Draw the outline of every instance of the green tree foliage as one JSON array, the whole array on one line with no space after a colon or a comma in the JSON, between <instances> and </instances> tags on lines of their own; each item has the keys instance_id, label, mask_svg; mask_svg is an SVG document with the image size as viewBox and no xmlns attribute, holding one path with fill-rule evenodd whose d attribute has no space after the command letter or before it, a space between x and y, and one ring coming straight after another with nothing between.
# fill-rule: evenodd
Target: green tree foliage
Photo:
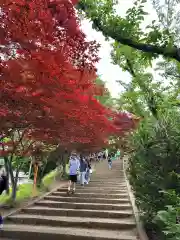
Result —
<instances>
[{"instance_id":1,"label":"green tree foliage","mask_svg":"<svg viewBox=\"0 0 180 240\"><path fill-rule=\"evenodd\" d=\"M105 83L99 76L96 80L96 84L101 87L102 87L102 90L104 87L104 91L102 95L99 95L95 97L100 103L106 106L111 107L113 106L113 99L109 91L105 86Z\"/></svg>"},{"instance_id":2,"label":"green tree foliage","mask_svg":"<svg viewBox=\"0 0 180 240\"><path fill-rule=\"evenodd\" d=\"M160 210L154 220L155 224L156 222L160 228L163 229L163 232L165 236L165 239L175 240L179 240L180 238L180 229L179 218L177 217L177 213L180 214L180 198L176 195L175 191L170 191L166 193L169 198L174 199L175 204L171 206L167 206L165 210Z\"/></svg>"},{"instance_id":3,"label":"green tree foliage","mask_svg":"<svg viewBox=\"0 0 180 240\"><path fill-rule=\"evenodd\" d=\"M140 128L137 131L132 137L131 141L131 145L134 151L130 158L129 165L129 171L130 181L134 191L136 199L136 201L141 213L146 224L152 224L153 219L160 214L159 211L166 211L166 207L170 205L171 206L177 207L175 198L169 197L166 193L173 190L178 197L180 193L180 162L179 164L180 148L179 140L180 132L179 124L180 118L180 114L175 107L169 108L167 106L166 110L162 112L159 111L158 120L152 116L142 121ZM164 231L164 226L160 225L160 229ZM179 211L176 211L176 217L178 217ZM159 239L164 239L163 237L159 237ZM164 238L168 240L172 238Z\"/></svg>"},{"instance_id":4,"label":"green tree foliage","mask_svg":"<svg viewBox=\"0 0 180 240\"><path fill-rule=\"evenodd\" d=\"M146 227L151 230L156 230L156 239L161 240L175 240L179 239L179 227L178 227L180 187L180 114L179 107L180 103L179 99L180 89L180 51L179 47L180 15L179 9L180 3L176 0L151 0L152 4L157 14L149 25L145 25L145 19L147 15L145 8L147 0L136 0L132 6L128 9L124 17L119 16L115 10L118 3L120 8L121 1L111 0L80 0L79 7L86 16L92 20L94 29L102 32L107 39L113 39L111 57L114 64L118 65L131 76L131 83L125 83L121 80L118 82L124 87L124 91L116 101L116 105L119 110L126 110L142 118L139 128L123 142L128 148L128 153L130 157L128 171L130 182L135 194L137 205L143 218ZM152 74L152 67L157 75Z\"/></svg>"},{"instance_id":5,"label":"green tree foliage","mask_svg":"<svg viewBox=\"0 0 180 240\"><path fill-rule=\"evenodd\" d=\"M126 61L125 69L131 74L132 78L131 82L119 99L120 107L130 111L142 117L142 121L139 127L129 140L128 145L131 146L132 152L130 155L129 168L129 178L135 194L137 204L146 225L152 227L156 222L156 231L158 231L158 239L179 239L170 237L175 236L180 236L177 228L177 235L175 230L176 222L173 226L173 219L170 226L166 220L163 224L158 221L153 221L156 217L161 215L163 210L170 214L167 209L167 205L173 206L173 207L177 217L179 213L177 205L174 197L170 196L166 193L173 190L177 197L180 193L179 183L180 185L180 164L179 160L180 152L180 146L179 142L180 130L179 124L180 118L179 104L178 103L177 96L179 91L176 83L174 88L165 86L160 81L156 81L151 74L147 73L147 69L141 64L140 69L136 64L135 59L138 61L137 55L136 58L131 60L131 65ZM179 71L172 70L172 74L177 74ZM166 234L167 228L169 232Z\"/></svg>"},{"instance_id":6,"label":"green tree foliage","mask_svg":"<svg viewBox=\"0 0 180 240\"><path fill-rule=\"evenodd\" d=\"M159 17L158 21L154 20L152 22L150 25L146 26L146 31L142 31L141 26L145 19L148 14L144 7L147 1L145 0L136 0L131 8L129 8L124 18L118 15L115 10L117 5L120 7L121 2L114 0L81 0L79 4L79 8L85 12L87 17L89 17L93 22L94 28L103 33L105 37L114 39L118 43L139 50L143 53L146 58L156 58L160 55L166 58L174 59L180 62L180 50L177 44L177 38L174 37L178 35L179 28L177 26L175 31L172 25L177 25L179 22L179 12L173 10L179 8L179 2L176 0L168 0L161 6L161 1L155 0L152 2L156 8Z\"/></svg>"}]
</instances>

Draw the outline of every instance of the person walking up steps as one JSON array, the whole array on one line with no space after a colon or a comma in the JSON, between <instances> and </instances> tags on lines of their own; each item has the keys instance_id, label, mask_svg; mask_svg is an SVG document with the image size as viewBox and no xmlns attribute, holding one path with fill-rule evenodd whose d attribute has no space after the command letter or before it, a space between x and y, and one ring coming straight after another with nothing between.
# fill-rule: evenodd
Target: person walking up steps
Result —
<instances>
[{"instance_id":1,"label":"person walking up steps","mask_svg":"<svg viewBox=\"0 0 180 240\"><path fill-rule=\"evenodd\" d=\"M74 151L71 155L69 162L69 177L68 192L66 193L70 194L71 192L71 186L73 185L72 193L75 193L77 180L77 172L80 166L80 163L76 153Z\"/></svg>"},{"instance_id":2,"label":"person walking up steps","mask_svg":"<svg viewBox=\"0 0 180 240\"><path fill-rule=\"evenodd\" d=\"M105 150L106 160L108 159L108 153L109 155L108 149Z\"/></svg>"},{"instance_id":3,"label":"person walking up steps","mask_svg":"<svg viewBox=\"0 0 180 240\"><path fill-rule=\"evenodd\" d=\"M81 154L80 157L80 182L81 186L84 186L85 182L86 182L85 177L87 169L87 163L85 159Z\"/></svg>"},{"instance_id":4,"label":"person walking up steps","mask_svg":"<svg viewBox=\"0 0 180 240\"><path fill-rule=\"evenodd\" d=\"M117 159L120 160L121 154L120 150L118 148L116 155Z\"/></svg>"},{"instance_id":5,"label":"person walking up steps","mask_svg":"<svg viewBox=\"0 0 180 240\"><path fill-rule=\"evenodd\" d=\"M98 155L98 161L99 163L102 159L102 152L99 152Z\"/></svg>"},{"instance_id":6,"label":"person walking up steps","mask_svg":"<svg viewBox=\"0 0 180 240\"><path fill-rule=\"evenodd\" d=\"M112 168L112 156L113 158L112 153L109 157L108 155L108 166L111 171Z\"/></svg>"},{"instance_id":7,"label":"person walking up steps","mask_svg":"<svg viewBox=\"0 0 180 240\"><path fill-rule=\"evenodd\" d=\"M92 171L90 160L87 160L87 169L85 177L86 183L86 184L90 184L89 183L91 177Z\"/></svg>"}]
</instances>

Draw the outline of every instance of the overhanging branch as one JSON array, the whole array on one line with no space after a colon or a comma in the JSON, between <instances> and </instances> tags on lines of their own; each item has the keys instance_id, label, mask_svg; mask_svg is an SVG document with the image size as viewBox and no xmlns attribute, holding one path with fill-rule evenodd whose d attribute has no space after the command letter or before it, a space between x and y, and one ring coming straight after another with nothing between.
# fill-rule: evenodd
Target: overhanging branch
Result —
<instances>
[{"instance_id":1,"label":"overhanging branch","mask_svg":"<svg viewBox=\"0 0 180 240\"><path fill-rule=\"evenodd\" d=\"M171 58L177 60L179 63L180 61L180 49L175 46L169 49L168 47L162 47L155 45L145 43L141 43L133 40L129 38L123 37L119 31L116 27L117 26L112 26L106 22L106 24L103 24L103 20L98 16L91 18L96 29L102 32L104 36L110 37L120 43L124 45L126 45L146 53L150 53L156 55L161 55L165 57L166 58ZM82 1L80 1L78 5L78 8L85 12L87 15L91 17L89 13L91 11L91 7L88 3L88 5Z\"/></svg>"}]
</instances>

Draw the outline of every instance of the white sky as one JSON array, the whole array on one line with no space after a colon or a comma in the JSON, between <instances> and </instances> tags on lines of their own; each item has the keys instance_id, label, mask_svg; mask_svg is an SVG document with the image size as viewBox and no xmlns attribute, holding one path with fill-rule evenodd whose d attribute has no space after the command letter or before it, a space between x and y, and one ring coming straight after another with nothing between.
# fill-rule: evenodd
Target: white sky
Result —
<instances>
[{"instance_id":1,"label":"white sky","mask_svg":"<svg viewBox=\"0 0 180 240\"><path fill-rule=\"evenodd\" d=\"M105 41L105 39L101 33L96 31L93 29L91 23L87 20L82 21L82 26L83 30L86 34L88 39L93 40L95 40L101 44L99 55L101 59L97 65L98 71L98 73L105 82L106 80L106 85L110 91L113 97L117 97L120 92L121 92L123 88L119 85L121 84L116 83L116 80L122 80L127 83L131 80L130 76L127 72L123 72L120 67L111 63L111 59L110 55L111 47L109 43L110 42ZM131 7L134 0L119 0L119 4L117 7L117 11L119 15L123 16L128 8ZM149 12L150 14L146 17L145 26L149 23L154 19L152 15L156 13L153 11L151 3L148 3L145 9L145 11Z\"/></svg>"}]
</instances>

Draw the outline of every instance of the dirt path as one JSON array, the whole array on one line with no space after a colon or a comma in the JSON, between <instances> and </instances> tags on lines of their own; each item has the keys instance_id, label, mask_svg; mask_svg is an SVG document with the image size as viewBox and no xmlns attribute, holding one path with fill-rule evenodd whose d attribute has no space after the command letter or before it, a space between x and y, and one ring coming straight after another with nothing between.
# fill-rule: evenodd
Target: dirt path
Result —
<instances>
[{"instance_id":1,"label":"dirt path","mask_svg":"<svg viewBox=\"0 0 180 240\"><path fill-rule=\"evenodd\" d=\"M113 161L113 170L108 170L107 162L100 163L96 166L96 170L89 185L82 187L78 186L76 193L73 195L67 196L66 191L67 188L61 188L47 196L32 206L24 209L20 212L9 217L5 223L4 227L0 232L0 239L16 239L21 240L28 239L57 240L61 239L66 240L83 240L87 239L92 240L137 240L137 235L136 226L127 190L122 167L122 163L119 161Z\"/></svg>"}]
</instances>

